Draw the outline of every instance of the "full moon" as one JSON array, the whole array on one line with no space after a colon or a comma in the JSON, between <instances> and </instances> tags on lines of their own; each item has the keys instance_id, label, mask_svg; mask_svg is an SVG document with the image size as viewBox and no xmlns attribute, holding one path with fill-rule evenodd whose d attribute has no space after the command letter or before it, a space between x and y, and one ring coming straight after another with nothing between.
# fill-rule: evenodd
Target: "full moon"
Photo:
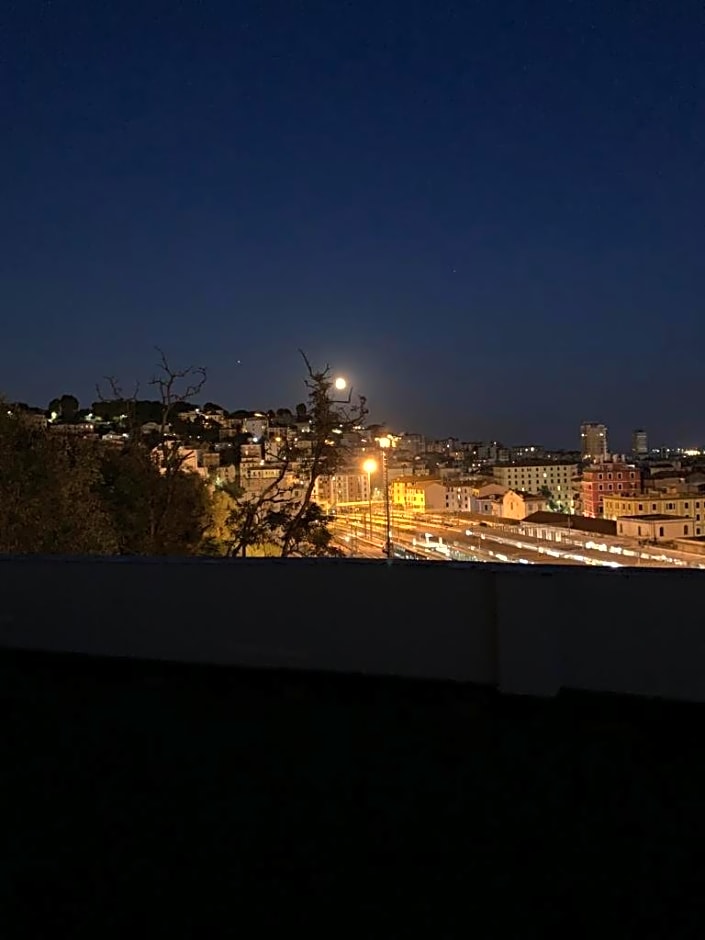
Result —
<instances>
[{"instance_id":1,"label":"full moon","mask_svg":"<svg viewBox=\"0 0 705 940\"><path fill-rule=\"evenodd\" d=\"M337 377L334 384L337 390L341 391L345 389L347 385L347 383L345 379L341 377Z\"/></svg>"}]
</instances>

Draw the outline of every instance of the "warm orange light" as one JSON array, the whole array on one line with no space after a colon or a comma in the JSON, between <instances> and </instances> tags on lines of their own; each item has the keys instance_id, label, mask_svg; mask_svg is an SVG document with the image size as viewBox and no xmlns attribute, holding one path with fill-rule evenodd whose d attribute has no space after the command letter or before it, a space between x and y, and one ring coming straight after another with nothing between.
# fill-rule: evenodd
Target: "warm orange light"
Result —
<instances>
[{"instance_id":1,"label":"warm orange light","mask_svg":"<svg viewBox=\"0 0 705 940\"><path fill-rule=\"evenodd\" d=\"M369 458L364 461L363 465L363 469L366 473L371 474L377 472L378 466L377 461L371 458Z\"/></svg>"}]
</instances>

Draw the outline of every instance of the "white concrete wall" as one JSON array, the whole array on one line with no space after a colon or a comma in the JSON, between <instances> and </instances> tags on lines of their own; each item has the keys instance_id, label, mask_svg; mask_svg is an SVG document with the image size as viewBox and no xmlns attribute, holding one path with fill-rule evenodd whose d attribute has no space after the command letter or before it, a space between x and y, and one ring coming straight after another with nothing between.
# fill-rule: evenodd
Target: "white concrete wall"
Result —
<instances>
[{"instance_id":1,"label":"white concrete wall","mask_svg":"<svg viewBox=\"0 0 705 940\"><path fill-rule=\"evenodd\" d=\"M606 569L340 561L216 561L0 559L0 646L156 659L450 679L489 685L511 693L553 695L562 688L631 693L705 702L705 618L701 601L705 588L705 573L694 571Z\"/></svg>"}]
</instances>

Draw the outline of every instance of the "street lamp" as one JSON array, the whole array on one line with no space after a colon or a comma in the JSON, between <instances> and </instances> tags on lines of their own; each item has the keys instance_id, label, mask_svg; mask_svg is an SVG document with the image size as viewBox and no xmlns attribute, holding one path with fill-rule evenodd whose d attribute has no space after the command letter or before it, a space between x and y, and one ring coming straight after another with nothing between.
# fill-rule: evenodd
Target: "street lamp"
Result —
<instances>
[{"instance_id":1,"label":"street lamp","mask_svg":"<svg viewBox=\"0 0 705 940\"><path fill-rule=\"evenodd\" d=\"M388 474L388 464L387 451L392 447L393 443L391 436L385 436L380 438L378 442L382 452L383 481L385 504L386 537L385 542L385 553L388 559L393 558L393 551L391 521L390 500Z\"/></svg>"},{"instance_id":2,"label":"street lamp","mask_svg":"<svg viewBox=\"0 0 705 940\"><path fill-rule=\"evenodd\" d=\"M369 525L368 534L371 539L372 537L372 501L371 478L372 474L377 472L378 468L377 461L372 458L367 458L363 464L363 470L367 473L368 487L368 515Z\"/></svg>"}]
</instances>

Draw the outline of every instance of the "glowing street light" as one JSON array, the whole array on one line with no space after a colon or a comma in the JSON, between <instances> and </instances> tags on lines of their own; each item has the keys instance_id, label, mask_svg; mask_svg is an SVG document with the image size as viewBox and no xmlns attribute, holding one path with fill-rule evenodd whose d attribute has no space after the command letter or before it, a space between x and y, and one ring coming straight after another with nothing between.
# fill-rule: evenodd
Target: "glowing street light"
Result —
<instances>
[{"instance_id":1,"label":"glowing street light","mask_svg":"<svg viewBox=\"0 0 705 940\"><path fill-rule=\"evenodd\" d=\"M371 479L371 475L377 472L378 468L378 464L376 460L372 458L367 458L363 464L363 470L367 473L368 491L368 523L369 527L368 532L370 538L372 538L372 500Z\"/></svg>"}]
</instances>

